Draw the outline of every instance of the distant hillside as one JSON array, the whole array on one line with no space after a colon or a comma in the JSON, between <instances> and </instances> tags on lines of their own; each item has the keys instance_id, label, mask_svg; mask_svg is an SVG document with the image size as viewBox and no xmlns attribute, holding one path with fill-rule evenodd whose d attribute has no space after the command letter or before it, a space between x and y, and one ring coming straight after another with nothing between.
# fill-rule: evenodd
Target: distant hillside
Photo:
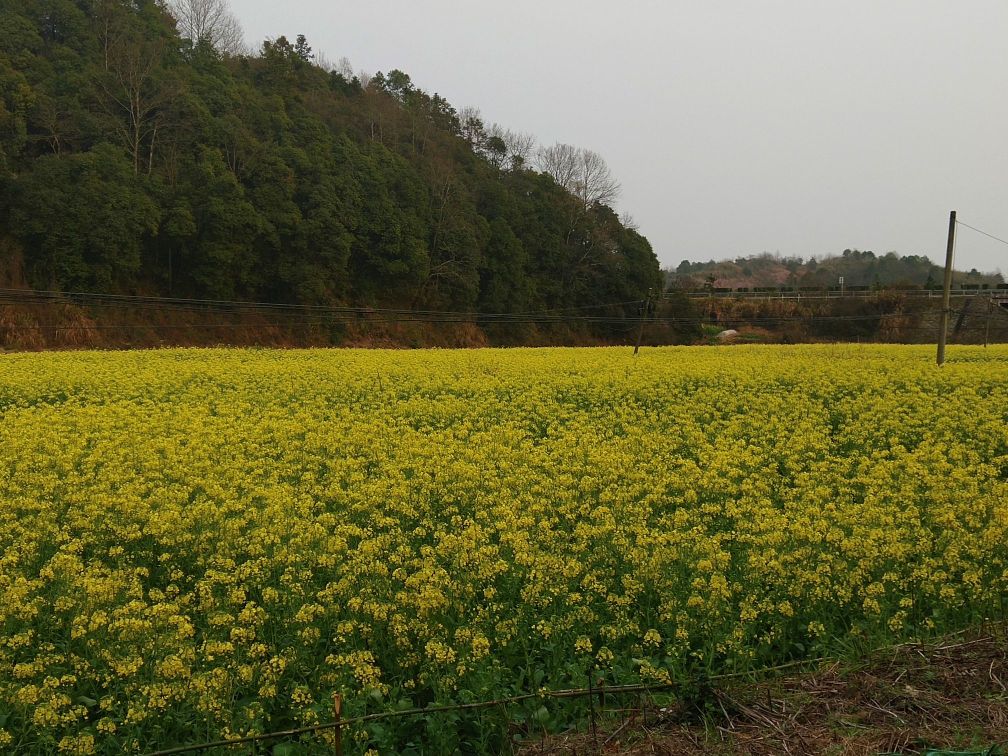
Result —
<instances>
[{"instance_id":1,"label":"distant hillside","mask_svg":"<svg viewBox=\"0 0 1008 756\"><path fill-rule=\"evenodd\" d=\"M708 286L731 289L770 286L796 286L827 287L837 285L841 276L846 286L904 286L941 287L945 270L926 257L918 255L901 256L893 251L879 256L870 251L848 250L839 255L816 259L790 258L764 254L731 260L694 263L684 260L675 270L664 270L667 286L696 289ZM974 269L967 272L956 271L955 283L996 285L1005 282L1001 274L984 274Z\"/></svg>"},{"instance_id":2,"label":"distant hillside","mask_svg":"<svg viewBox=\"0 0 1008 756\"><path fill-rule=\"evenodd\" d=\"M615 318L635 315L648 290L661 285L659 264L647 239L622 223L611 207L619 186L598 154L564 145L541 150L531 137L484 124L475 108L457 109L438 94L423 91L401 70L367 76L318 60L306 38L278 38L247 52L231 28L214 28L215 19L188 18L181 35L168 7L207 8L205 3L99 0L13 0L0 12L0 285L52 290L473 312L514 313L632 302L605 312ZM584 318L578 326L592 336L607 337L609 325Z\"/></svg>"}]
</instances>

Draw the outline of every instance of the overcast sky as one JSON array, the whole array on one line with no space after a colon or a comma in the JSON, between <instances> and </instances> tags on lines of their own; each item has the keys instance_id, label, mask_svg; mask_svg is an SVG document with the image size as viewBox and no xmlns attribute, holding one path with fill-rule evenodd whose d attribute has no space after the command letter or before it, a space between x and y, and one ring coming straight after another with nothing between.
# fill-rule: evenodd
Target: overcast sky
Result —
<instances>
[{"instance_id":1,"label":"overcast sky","mask_svg":"<svg viewBox=\"0 0 1008 756\"><path fill-rule=\"evenodd\" d=\"M306 35L310 44L333 60L346 55L359 70L405 70L422 90L441 92L454 106L478 105L486 122L535 134L541 143L565 142L595 150L605 158L623 186L619 209L632 214L664 265L769 252L802 256L836 254L847 248L925 254L943 263L949 210L958 209L960 219L1008 240L1008 1L938 2L934 0L792 0L661 2L657 0L513 0L509 2L368 0L354 2L231 0L252 44L266 37ZM1008 271L1008 247L960 227L956 267Z\"/></svg>"}]
</instances>

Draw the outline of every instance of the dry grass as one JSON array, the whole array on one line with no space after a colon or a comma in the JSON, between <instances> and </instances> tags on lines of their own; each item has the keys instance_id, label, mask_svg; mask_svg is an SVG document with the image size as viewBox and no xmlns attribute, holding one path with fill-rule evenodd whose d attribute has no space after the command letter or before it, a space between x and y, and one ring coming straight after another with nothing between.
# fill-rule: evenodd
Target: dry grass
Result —
<instances>
[{"instance_id":1,"label":"dry grass","mask_svg":"<svg viewBox=\"0 0 1008 756\"><path fill-rule=\"evenodd\" d=\"M948 638L935 644L909 643L873 655L860 664L833 662L810 672L785 676L758 683L738 683L712 691L703 714L674 707L639 706L608 717L595 733L574 733L547 739L520 751L525 756L583 756L601 753L642 754L834 754L848 756L875 754L922 754L931 749L982 749L1008 742L1008 644L1004 625Z\"/></svg>"}]
</instances>

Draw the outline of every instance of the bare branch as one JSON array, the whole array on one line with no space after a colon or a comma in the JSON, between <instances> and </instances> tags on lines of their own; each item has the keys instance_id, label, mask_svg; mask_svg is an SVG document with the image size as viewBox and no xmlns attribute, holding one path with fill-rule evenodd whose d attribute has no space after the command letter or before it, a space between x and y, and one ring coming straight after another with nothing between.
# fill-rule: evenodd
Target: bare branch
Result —
<instances>
[{"instance_id":1,"label":"bare branch","mask_svg":"<svg viewBox=\"0 0 1008 756\"><path fill-rule=\"evenodd\" d=\"M612 174L604 159L596 152L589 150L580 150L579 173L573 193L581 199L586 208L596 204L605 205L610 205L618 198L621 187Z\"/></svg>"},{"instance_id":2,"label":"bare branch","mask_svg":"<svg viewBox=\"0 0 1008 756\"><path fill-rule=\"evenodd\" d=\"M513 132L509 130L503 130L501 136L507 148L508 158L513 169L519 169L528 165L536 149L536 140L532 134L524 132Z\"/></svg>"},{"instance_id":3,"label":"bare branch","mask_svg":"<svg viewBox=\"0 0 1008 756\"><path fill-rule=\"evenodd\" d=\"M578 173L580 158L578 149L570 145L559 143L550 147L541 147L536 154L536 166L538 170L552 177L556 183L573 194Z\"/></svg>"},{"instance_id":4,"label":"bare branch","mask_svg":"<svg viewBox=\"0 0 1008 756\"><path fill-rule=\"evenodd\" d=\"M202 40L208 43L221 54L228 56L236 56L245 52L244 33L237 17L232 13L226 0L170 0L168 8L176 19L180 35L195 44Z\"/></svg>"},{"instance_id":5,"label":"bare branch","mask_svg":"<svg viewBox=\"0 0 1008 756\"><path fill-rule=\"evenodd\" d=\"M639 232L640 227L639 226L635 219L629 211L623 211L620 215L620 222L623 227L634 232Z\"/></svg>"},{"instance_id":6,"label":"bare branch","mask_svg":"<svg viewBox=\"0 0 1008 756\"><path fill-rule=\"evenodd\" d=\"M335 66L324 51L318 50L315 54L315 63L318 67L327 72L334 72Z\"/></svg>"},{"instance_id":7,"label":"bare branch","mask_svg":"<svg viewBox=\"0 0 1008 756\"><path fill-rule=\"evenodd\" d=\"M342 55L335 64L333 70L344 77L343 78L350 82L354 77L356 75L352 64L348 57Z\"/></svg>"},{"instance_id":8,"label":"bare branch","mask_svg":"<svg viewBox=\"0 0 1008 756\"><path fill-rule=\"evenodd\" d=\"M579 149L567 144L557 144L551 147L539 149L536 155L538 169L552 177L557 184L563 187L580 200L585 210L596 204L610 205L619 197L620 185L612 175L610 170L602 157L593 151L584 149Z\"/></svg>"}]
</instances>

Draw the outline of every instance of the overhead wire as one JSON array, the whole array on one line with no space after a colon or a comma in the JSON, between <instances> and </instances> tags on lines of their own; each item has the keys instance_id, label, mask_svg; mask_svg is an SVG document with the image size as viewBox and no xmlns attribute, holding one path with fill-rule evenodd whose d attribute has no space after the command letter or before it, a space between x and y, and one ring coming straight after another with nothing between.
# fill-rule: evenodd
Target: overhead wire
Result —
<instances>
[{"instance_id":1,"label":"overhead wire","mask_svg":"<svg viewBox=\"0 0 1008 756\"><path fill-rule=\"evenodd\" d=\"M955 224L963 226L1008 246L1008 240L1006 240L976 227L957 219Z\"/></svg>"},{"instance_id":2,"label":"overhead wire","mask_svg":"<svg viewBox=\"0 0 1008 756\"><path fill-rule=\"evenodd\" d=\"M114 308L134 307L162 312L184 312L225 317L247 310L290 314L281 320L255 323L218 322L186 323L23 324L10 324L3 328L8 331L28 331L40 329L59 331L125 331L129 330L164 331L195 329L322 327L355 323L387 324L396 323L457 324L476 322L501 325L508 324L545 325L563 323L636 326L643 322L661 325L688 325L697 322L697 317L652 315L556 314L565 311L572 313L644 304L644 299L512 313L496 313L309 305L228 300L210 300L72 292L65 293L50 291L0 288L0 305L26 303L57 304L68 300L77 301L89 307ZM727 319L754 325L770 325L794 322L808 323L874 321L893 316L883 313L852 315L803 314ZM914 330L923 326L904 325L905 330ZM667 301L671 297L663 296L660 301Z\"/></svg>"},{"instance_id":3,"label":"overhead wire","mask_svg":"<svg viewBox=\"0 0 1008 756\"><path fill-rule=\"evenodd\" d=\"M534 316L564 318L568 317L559 313L586 311L640 304L645 300L639 299L537 310L505 312L452 311L356 306L322 305L251 301L184 298L96 293L92 292L59 292L55 291L0 288L0 300L13 298L23 302L29 300L55 301L76 300L106 300L111 303L153 308L160 306L174 310L198 307L202 312L209 308L232 308L322 313L366 315L453 316L484 319L514 319Z\"/></svg>"},{"instance_id":4,"label":"overhead wire","mask_svg":"<svg viewBox=\"0 0 1008 756\"><path fill-rule=\"evenodd\" d=\"M4 326L1 330L14 331L48 330L65 331L81 331L98 330L102 331L135 330L159 331L168 330L252 328L282 328L294 326L327 326L358 321L343 318L319 320L295 320L284 322L246 323L211 323L165 324L161 323L101 324L76 325L72 324L17 324ZM772 316L755 318L730 318L727 320L756 325L771 325L795 322L808 323L874 321L894 317L890 314L877 314L835 316L825 315ZM656 317L647 318L641 317L613 318L580 318L577 322L618 325L638 325L642 322L660 325L688 325L698 322L696 318L682 317ZM471 322L471 319L457 318L445 318L433 319L396 317L369 321L374 324L393 323L461 324ZM513 323L544 324L555 323L559 321L530 319L523 321L507 321ZM923 326L906 325L901 327L908 329L922 328Z\"/></svg>"}]
</instances>

